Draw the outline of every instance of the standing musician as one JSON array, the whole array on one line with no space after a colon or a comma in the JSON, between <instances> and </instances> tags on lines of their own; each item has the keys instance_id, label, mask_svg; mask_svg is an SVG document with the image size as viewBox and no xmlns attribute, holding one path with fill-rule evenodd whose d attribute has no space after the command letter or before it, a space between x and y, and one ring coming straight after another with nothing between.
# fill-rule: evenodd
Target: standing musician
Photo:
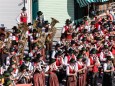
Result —
<instances>
[{"instance_id":1,"label":"standing musician","mask_svg":"<svg viewBox=\"0 0 115 86\"><path fill-rule=\"evenodd\" d=\"M107 56L106 59L107 57L106 63L104 63L104 68L103 66L104 71L103 80L102 86L114 86L113 82L113 78L114 66L113 65L111 56Z\"/></svg>"},{"instance_id":2,"label":"standing musician","mask_svg":"<svg viewBox=\"0 0 115 86\"><path fill-rule=\"evenodd\" d=\"M96 49L94 48L92 48L90 52L90 57L89 57L87 65L89 70L89 74L88 78L90 79L87 79L91 81L88 81L88 85L89 84L92 86L97 86L98 74L98 68L100 65L99 59L97 55L96 54Z\"/></svg>"},{"instance_id":3,"label":"standing musician","mask_svg":"<svg viewBox=\"0 0 115 86\"><path fill-rule=\"evenodd\" d=\"M45 72L49 74L48 82L47 86L59 86L59 83L58 78L56 74L57 71L59 71L57 66L56 65L56 60L55 59L51 59L50 63L49 64L46 68Z\"/></svg>"},{"instance_id":4,"label":"standing musician","mask_svg":"<svg viewBox=\"0 0 115 86\"><path fill-rule=\"evenodd\" d=\"M66 82L66 86L77 86L77 82L76 75L77 77L78 65L77 67L75 59L71 59L69 62L69 64L66 69L67 78Z\"/></svg>"},{"instance_id":5,"label":"standing musician","mask_svg":"<svg viewBox=\"0 0 115 86\"><path fill-rule=\"evenodd\" d=\"M83 56L80 52L77 57L78 62L77 60L78 70L78 86L84 86L85 84L85 75L86 65L84 65L82 59L83 61Z\"/></svg>"},{"instance_id":6,"label":"standing musician","mask_svg":"<svg viewBox=\"0 0 115 86\"><path fill-rule=\"evenodd\" d=\"M26 12L26 8L24 7L21 9L22 11L18 17L16 18L18 19L16 19L19 24L22 23L26 23L27 24L28 17Z\"/></svg>"}]
</instances>

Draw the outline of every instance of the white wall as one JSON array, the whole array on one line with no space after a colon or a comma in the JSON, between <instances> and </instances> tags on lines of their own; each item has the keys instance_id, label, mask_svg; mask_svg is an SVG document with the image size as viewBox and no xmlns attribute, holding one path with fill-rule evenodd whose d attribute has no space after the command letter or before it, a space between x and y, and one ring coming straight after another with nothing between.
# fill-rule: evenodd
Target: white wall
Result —
<instances>
[{"instance_id":1,"label":"white wall","mask_svg":"<svg viewBox=\"0 0 115 86\"><path fill-rule=\"evenodd\" d=\"M23 4L19 6L20 3L24 1L22 0L0 0L0 24L4 24L8 29L10 29L15 25L17 25L16 19L17 17L21 12L22 7L25 6ZM28 12L26 13L30 14L29 9L30 11L29 5L31 4L28 3L27 5L26 3L27 9ZM30 2L30 0L28 0L26 1ZM29 19L30 21L30 16Z\"/></svg>"},{"instance_id":2,"label":"white wall","mask_svg":"<svg viewBox=\"0 0 115 86\"><path fill-rule=\"evenodd\" d=\"M58 20L59 20L60 23L55 26L58 27L63 27L61 26L65 25L65 21L66 19L70 19L74 20L74 0L37 0L39 1L38 5L39 3L38 7L39 5L39 10L43 12L46 20L48 20L50 23L51 19L50 18L52 17Z\"/></svg>"}]
</instances>

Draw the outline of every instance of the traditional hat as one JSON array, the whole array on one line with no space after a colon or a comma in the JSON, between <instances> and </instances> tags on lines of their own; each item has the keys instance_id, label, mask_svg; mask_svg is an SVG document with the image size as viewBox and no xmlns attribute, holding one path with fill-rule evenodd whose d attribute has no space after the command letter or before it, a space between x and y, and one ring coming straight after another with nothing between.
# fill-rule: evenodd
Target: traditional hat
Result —
<instances>
[{"instance_id":1,"label":"traditional hat","mask_svg":"<svg viewBox=\"0 0 115 86\"><path fill-rule=\"evenodd\" d=\"M108 49L108 46L106 45L104 45L104 49Z\"/></svg>"},{"instance_id":2,"label":"traditional hat","mask_svg":"<svg viewBox=\"0 0 115 86\"><path fill-rule=\"evenodd\" d=\"M94 48L92 48L90 52L90 54L96 54L97 50Z\"/></svg>"},{"instance_id":3,"label":"traditional hat","mask_svg":"<svg viewBox=\"0 0 115 86\"><path fill-rule=\"evenodd\" d=\"M52 58L50 62L48 63L51 64L55 62L57 60Z\"/></svg>"},{"instance_id":4,"label":"traditional hat","mask_svg":"<svg viewBox=\"0 0 115 86\"><path fill-rule=\"evenodd\" d=\"M73 38L77 36L76 32L75 34L74 32L72 35Z\"/></svg>"},{"instance_id":5,"label":"traditional hat","mask_svg":"<svg viewBox=\"0 0 115 86\"><path fill-rule=\"evenodd\" d=\"M10 52L14 52L15 50L15 48L10 48Z\"/></svg>"},{"instance_id":6,"label":"traditional hat","mask_svg":"<svg viewBox=\"0 0 115 86\"><path fill-rule=\"evenodd\" d=\"M72 58L69 62L72 63L76 63L76 60Z\"/></svg>"},{"instance_id":7,"label":"traditional hat","mask_svg":"<svg viewBox=\"0 0 115 86\"><path fill-rule=\"evenodd\" d=\"M60 56L64 53L62 51L58 51L57 54L58 55Z\"/></svg>"},{"instance_id":8,"label":"traditional hat","mask_svg":"<svg viewBox=\"0 0 115 86\"><path fill-rule=\"evenodd\" d=\"M76 43L73 39L71 42L71 45L76 44Z\"/></svg>"},{"instance_id":9,"label":"traditional hat","mask_svg":"<svg viewBox=\"0 0 115 86\"><path fill-rule=\"evenodd\" d=\"M81 50L83 51L86 51L86 48L84 47L83 46Z\"/></svg>"},{"instance_id":10,"label":"traditional hat","mask_svg":"<svg viewBox=\"0 0 115 86\"><path fill-rule=\"evenodd\" d=\"M71 20L67 19L66 20L66 24L71 24L73 22Z\"/></svg>"},{"instance_id":11,"label":"traditional hat","mask_svg":"<svg viewBox=\"0 0 115 86\"><path fill-rule=\"evenodd\" d=\"M109 27L110 26L106 23L102 26L105 28Z\"/></svg>"},{"instance_id":12,"label":"traditional hat","mask_svg":"<svg viewBox=\"0 0 115 86\"><path fill-rule=\"evenodd\" d=\"M113 36L109 36L109 40L113 40Z\"/></svg>"},{"instance_id":13,"label":"traditional hat","mask_svg":"<svg viewBox=\"0 0 115 86\"><path fill-rule=\"evenodd\" d=\"M110 27L108 31L111 32L114 30L111 28Z\"/></svg>"},{"instance_id":14,"label":"traditional hat","mask_svg":"<svg viewBox=\"0 0 115 86\"><path fill-rule=\"evenodd\" d=\"M5 86L9 86L12 82L9 78L7 79L6 79L3 85Z\"/></svg>"},{"instance_id":15,"label":"traditional hat","mask_svg":"<svg viewBox=\"0 0 115 86\"><path fill-rule=\"evenodd\" d=\"M89 30L85 29L84 28L83 33L87 33L87 31Z\"/></svg>"},{"instance_id":16,"label":"traditional hat","mask_svg":"<svg viewBox=\"0 0 115 86\"><path fill-rule=\"evenodd\" d=\"M77 59L79 59L83 58L83 56L80 52L77 56Z\"/></svg>"},{"instance_id":17,"label":"traditional hat","mask_svg":"<svg viewBox=\"0 0 115 86\"><path fill-rule=\"evenodd\" d=\"M92 20L91 25L95 25L95 21L93 21Z\"/></svg>"},{"instance_id":18,"label":"traditional hat","mask_svg":"<svg viewBox=\"0 0 115 86\"><path fill-rule=\"evenodd\" d=\"M104 22L106 21L104 17L101 21Z\"/></svg>"},{"instance_id":19,"label":"traditional hat","mask_svg":"<svg viewBox=\"0 0 115 86\"><path fill-rule=\"evenodd\" d=\"M39 16L43 14L43 12L42 11L38 11L37 14Z\"/></svg>"},{"instance_id":20,"label":"traditional hat","mask_svg":"<svg viewBox=\"0 0 115 86\"><path fill-rule=\"evenodd\" d=\"M83 37L82 40L82 41L86 41L87 39L87 37Z\"/></svg>"},{"instance_id":21,"label":"traditional hat","mask_svg":"<svg viewBox=\"0 0 115 86\"><path fill-rule=\"evenodd\" d=\"M44 21L44 25L46 25L51 24L47 21Z\"/></svg>"},{"instance_id":22,"label":"traditional hat","mask_svg":"<svg viewBox=\"0 0 115 86\"><path fill-rule=\"evenodd\" d=\"M58 45L57 43L55 47L60 47L62 46L58 43Z\"/></svg>"},{"instance_id":23,"label":"traditional hat","mask_svg":"<svg viewBox=\"0 0 115 86\"><path fill-rule=\"evenodd\" d=\"M100 37L95 37L95 40L100 41L103 39Z\"/></svg>"},{"instance_id":24,"label":"traditional hat","mask_svg":"<svg viewBox=\"0 0 115 86\"><path fill-rule=\"evenodd\" d=\"M26 55L24 59L26 61L30 61L32 59L28 56L30 55Z\"/></svg>"},{"instance_id":25,"label":"traditional hat","mask_svg":"<svg viewBox=\"0 0 115 86\"><path fill-rule=\"evenodd\" d=\"M87 21L88 19L86 15L85 17L84 15L83 20Z\"/></svg>"},{"instance_id":26,"label":"traditional hat","mask_svg":"<svg viewBox=\"0 0 115 86\"><path fill-rule=\"evenodd\" d=\"M13 28L13 30L17 30L17 26L13 26L12 30Z\"/></svg>"},{"instance_id":27,"label":"traditional hat","mask_svg":"<svg viewBox=\"0 0 115 86\"><path fill-rule=\"evenodd\" d=\"M110 61L114 60L110 57L112 56L106 56L107 60L108 62L108 60Z\"/></svg>"},{"instance_id":28,"label":"traditional hat","mask_svg":"<svg viewBox=\"0 0 115 86\"><path fill-rule=\"evenodd\" d=\"M33 33L37 33L37 30L35 29L33 29Z\"/></svg>"},{"instance_id":29,"label":"traditional hat","mask_svg":"<svg viewBox=\"0 0 115 86\"><path fill-rule=\"evenodd\" d=\"M24 7L20 10L26 11L27 10L26 7Z\"/></svg>"},{"instance_id":30,"label":"traditional hat","mask_svg":"<svg viewBox=\"0 0 115 86\"><path fill-rule=\"evenodd\" d=\"M27 69L27 66L24 64L23 63L20 67L21 70Z\"/></svg>"},{"instance_id":31,"label":"traditional hat","mask_svg":"<svg viewBox=\"0 0 115 86\"><path fill-rule=\"evenodd\" d=\"M30 22L29 21L28 26L34 25Z\"/></svg>"},{"instance_id":32,"label":"traditional hat","mask_svg":"<svg viewBox=\"0 0 115 86\"><path fill-rule=\"evenodd\" d=\"M12 40L12 45L17 45L19 44L15 41L17 40Z\"/></svg>"},{"instance_id":33,"label":"traditional hat","mask_svg":"<svg viewBox=\"0 0 115 86\"><path fill-rule=\"evenodd\" d=\"M70 48L68 51L69 55L70 54L74 53L73 49Z\"/></svg>"},{"instance_id":34,"label":"traditional hat","mask_svg":"<svg viewBox=\"0 0 115 86\"><path fill-rule=\"evenodd\" d=\"M39 53L38 55L37 53L37 57L38 59L43 56Z\"/></svg>"},{"instance_id":35,"label":"traditional hat","mask_svg":"<svg viewBox=\"0 0 115 86\"><path fill-rule=\"evenodd\" d=\"M3 75L5 76L3 77L9 77L10 76L10 72L9 71L5 71Z\"/></svg>"}]
</instances>

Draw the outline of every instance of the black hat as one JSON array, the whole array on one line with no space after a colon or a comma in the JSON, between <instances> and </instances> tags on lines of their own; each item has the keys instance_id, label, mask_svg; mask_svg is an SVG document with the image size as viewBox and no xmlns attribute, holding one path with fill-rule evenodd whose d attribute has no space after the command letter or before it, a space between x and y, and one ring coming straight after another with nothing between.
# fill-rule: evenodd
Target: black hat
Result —
<instances>
[{"instance_id":1,"label":"black hat","mask_svg":"<svg viewBox=\"0 0 115 86\"><path fill-rule=\"evenodd\" d=\"M33 33L37 33L37 30L35 29L33 29Z\"/></svg>"},{"instance_id":2,"label":"black hat","mask_svg":"<svg viewBox=\"0 0 115 86\"><path fill-rule=\"evenodd\" d=\"M95 37L95 40L100 41L103 39L100 37Z\"/></svg>"},{"instance_id":3,"label":"black hat","mask_svg":"<svg viewBox=\"0 0 115 86\"><path fill-rule=\"evenodd\" d=\"M96 54L97 50L94 48L92 48L90 52L90 54Z\"/></svg>"},{"instance_id":4,"label":"black hat","mask_svg":"<svg viewBox=\"0 0 115 86\"><path fill-rule=\"evenodd\" d=\"M115 25L115 21L113 21L112 24Z\"/></svg>"},{"instance_id":5,"label":"black hat","mask_svg":"<svg viewBox=\"0 0 115 86\"><path fill-rule=\"evenodd\" d=\"M114 30L111 28L110 27L108 31L111 32Z\"/></svg>"},{"instance_id":6,"label":"black hat","mask_svg":"<svg viewBox=\"0 0 115 86\"><path fill-rule=\"evenodd\" d=\"M32 59L28 56L30 55L26 55L24 59L26 61L30 61Z\"/></svg>"},{"instance_id":7,"label":"black hat","mask_svg":"<svg viewBox=\"0 0 115 86\"><path fill-rule=\"evenodd\" d=\"M31 23L32 22L28 23L28 26L34 25Z\"/></svg>"},{"instance_id":8,"label":"black hat","mask_svg":"<svg viewBox=\"0 0 115 86\"><path fill-rule=\"evenodd\" d=\"M110 61L114 60L110 57L112 56L106 56L107 60L108 62L108 60Z\"/></svg>"},{"instance_id":9,"label":"black hat","mask_svg":"<svg viewBox=\"0 0 115 86\"><path fill-rule=\"evenodd\" d=\"M43 12L42 11L38 11L37 14L39 16L43 14Z\"/></svg>"},{"instance_id":10,"label":"black hat","mask_svg":"<svg viewBox=\"0 0 115 86\"><path fill-rule=\"evenodd\" d=\"M38 55L37 53L37 57L38 59L43 56L39 53Z\"/></svg>"},{"instance_id":11,"label":"black hat","mask_svg":"<svg viewBox=\"0 0 115 86\"><path fill-rule=\"evenodd\" d=\"M58 51L57 54L59 56L60 56L64 53L62 51Z\"/></svg>"},{"instance_id":12,"label":"black hat","mask_svg":"<svg viewBox=\"0 0 115 86\"><path fill-rule=\"evenodd\" d=\"M77 59L79 59L83 58L83 56L80 52L77 56Z\"/></svg>"},{"instance_id":13,"label":"black hat","mask_svg":"<svg viewBox=\"0 0 115 86\"><path fill-rule=\"evenodd\" d=\"M71 42L71 45L76 44L76 43L73 39Z\"/></svg>"},{"instance_id":14,"label":"black hat","mask_svg":"<svg viewBox=\"0 0 115 86\"><path fill-rule=\"evenodd\" d=\"M73 49L70 48L68 52L70 54L74 53Z\"/></svg>"},{"instance_id":15,"label":"black hat","mask_svg":"<svg viewBox=\"0 0 115 86\"><path fill-rule=\"evenodd\" d=\"M83 33L87 33L87 29L85 29L84 28Z\"/></svg>"},{"instance_id":16,"label":"black hat","mask_svg":"<svg viewBox=\"0 0 115 86\"><path fill-rule=\"evenodd\" d=\"M24 7L20 10L26 11L27 10L26 7Z\"/></svg>"},{"instance_id":17,"label":"black hat","mask_svg":"<svg viewBox=\"0 0 115 86\"><path fill-rule=\"evenodd\" d=\"M17 32L17 34L21 32L18 28L15 32L16 34Z\"/></svg>"},{"instance_id":18,"label":"black hat","mask_svg":"<svg viewBox=\"0 0 115 86\"><path fill-rule=\"evenodd\" d=\"M18 29L17 26L12 26L14 27L11 29L16 30Z\"/></svg>"},{"instance_id":19,"label":"black hat","mask_svg":"<svg viewBox=\"0 0 115 86\"><path fill-rule=\"evenodd\" d=\"M44 21L44 25L46 25L51 24L47 21Z\"/></svg>"},{"instance_id":20,"label":"black hat","mask_svg":"<svg viewBox=\"0 0 115 86\"><path fill-rule=\"evenodd\" d=\"M70 61L70 63L76 63L76 60L72 58Z\"/></svg>"},{"instance_id":21,"label":"black hat","mask_svg":"<svg viewBox=\"0 0 115 86\"><path fill-rule=\"evenodd\" d=\"M80 25L84 25L84 21L80 21L79 25L80 23Z\"/></svg>"},{"instance_id":22,"label":"black hat","mask_svg":"<svg viewBox=\"0 0 115 86\"><path fill-rule=\"evenodd\" d=\"M106 21L104 17L102 20L102 22L105 22Z\"/></svg>"},{"instance_id":23,"label":"black hat","mask_svg":"<svg viewBox=\"0 0 115 86\"><path fill-rule=\"evenodd\" d=\"M15 50L15 48L10 48L10 52L14 52Z\"/></svg>"},{"instance_id":24,"label":"black hat","mask_svg":"<svg viewBox=\"0 0 115 86\"><path fill-rule=\"evenodd\" d=\"M61 47L61 45L60 44L56 44L55 48L56 47Z\"/></svg>"},{"instance_id":25,"label":"black hat","mask_svg":"<svg viewBox=\"0 0 115 86\"><path fill-rule=\"evenodd\" d=\"M109 36L109 40L113 40L113 36Z\"/></svg>"},{"instance_id":26,"label":"black hat","mask_svg":"<svg viewBox=\"0 0 115 86\"><path fill-rule=\"evenodd\" d=\"M5 86L9 86L12 82L9 78L5 80L3 85Z\"/></svg>"},{"instance_id":27,"label":"black hat","mask_svg":"<svg viewBox=\"0 0 115 86\"><path fill-rule=\"evenodd\" d=\"M12 45L17 45L19 44L15 41L17 40L12 40Z\"/></svg>"},{"instance_id":28,"label":"black hat","mask_svg":"<svg viewBox=\"0 0 115 86\"><path fill-rule=\"evenodd\" d=\"M92 20L91 25L95 25L95 21L93 21Z\"/></svg>"},{"instance_id":29,"label":"black hat","mask_svg":"<svg viewBox=\"0 0 115 86\"><path fill-rule=\"evenodd\" d=\"M10 72L9 71L5 71L3 75L5 76L3 77L9 77L10 76Z\"/></svg>"},{"instance_id":30,"label":"black hat","mask_svg":"<svg viewBox=\"0 0 115 86\"><path fill-rule=\"evenodd\" d=\"M77 35L78 34L74 33L72 34L72 38L76 37Z\"/></svg>"},{"instance_id":31,"label":"black hat","mask_svg":"<svg viewBox=\"0 0 115 86\"><path fill-rule=\"evenodd\" d=\"M66 24L71 24L73 22L71 20L67 19L66 20Z\"/></svg>"}]
</instances>

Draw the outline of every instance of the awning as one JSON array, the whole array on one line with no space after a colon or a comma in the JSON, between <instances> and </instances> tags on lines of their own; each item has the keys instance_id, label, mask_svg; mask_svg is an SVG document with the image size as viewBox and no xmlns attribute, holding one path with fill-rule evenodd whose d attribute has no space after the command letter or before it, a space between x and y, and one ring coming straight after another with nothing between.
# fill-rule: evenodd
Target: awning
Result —
<instances>
[{"instance_id":1,"label":"awning","mask_svg":"<svg viewBox=\"0 0 115 86\"><path fill-rule=\"evenodd\" d=\"M80 7L84 7L88 5L90 2L87 0L76 0Z\"/></svg>"},{"instance_id":2,"label":"awning","mask_svg":"<svg viewBox=\"0 0 115 86\"><path fill-rule=\"evenodd\" d=\"M110 0L76 0L80 7L84 7L91 3L100 2L105 2Z\"/></svg>"}]
</instances>

